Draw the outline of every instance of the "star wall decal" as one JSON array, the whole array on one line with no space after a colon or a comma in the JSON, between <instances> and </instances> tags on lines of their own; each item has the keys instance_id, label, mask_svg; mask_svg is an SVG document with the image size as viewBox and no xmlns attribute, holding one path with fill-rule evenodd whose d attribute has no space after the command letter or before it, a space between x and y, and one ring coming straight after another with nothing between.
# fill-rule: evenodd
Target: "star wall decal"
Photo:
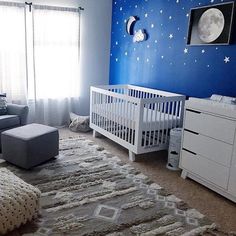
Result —
<instances>
[{"instance_id":1,"label":"star wall decal","mask_svg":"<svg viewBox=\"0 0 236 236\"><path fill-rule=\"evenodd\" d=\"M225 56L224 61L226 64L230 62L230 57Z\"/></svg>"},{"instance_id":2,"label":"star wall decal","mask_svg":"<svg viewBox=\"0 0 236 236\"><path fill-rule=\"evenodd\" d=\"M186 54L188 53L188 49L186 47L184 50L185 55Z\"/></svg>"},{"instance_id":3,"label":"star wall decal","mask_svg":"<svg viewBox=\"0 0 236 236\"><path fill-rule=\"evenodd\" d=\"M174 37L173 34L170 34L169 37L171 39Z\"/></svg>"}]
</instances>

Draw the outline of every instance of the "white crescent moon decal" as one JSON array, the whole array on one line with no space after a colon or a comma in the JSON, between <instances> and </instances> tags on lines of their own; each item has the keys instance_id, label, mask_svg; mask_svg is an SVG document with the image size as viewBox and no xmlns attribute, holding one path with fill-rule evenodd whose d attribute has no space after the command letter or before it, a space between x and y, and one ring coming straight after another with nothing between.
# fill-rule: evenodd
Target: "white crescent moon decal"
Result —
<instances>
[{"instance_id":1,"label":"white crescent moon decal","mask_svg":"<svg viewBox=\"0 0 236 236\"><path fill-rule=\"evenodd\" d=\"M126 25L126 29L128 34L130 35L134 35L134 31L133 28L134 30L134 25L137 20L137 18L133 16L129 17L129 18Z\"/></svg>"}]
</instances>

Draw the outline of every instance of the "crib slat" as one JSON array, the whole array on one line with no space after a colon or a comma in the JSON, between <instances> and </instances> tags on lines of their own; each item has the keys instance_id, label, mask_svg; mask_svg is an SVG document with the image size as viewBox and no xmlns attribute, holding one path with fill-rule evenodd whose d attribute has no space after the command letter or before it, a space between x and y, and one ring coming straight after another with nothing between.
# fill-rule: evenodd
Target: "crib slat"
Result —
<instances>
[{"instance_id":1,"label":"crib slat","mask_svg":"<svg viewBox=\"0 0 236 236\"><path fill-rule=\"evenodd\" d=\"M151 140L152 132L153 118L153 113L154 109L153 104L154 103L150 104L150 115L149 130L149 137L148 146L151 146Z\"/></svg>"},{"instance_id":2,"label":"crib slat","mask_svg":"<svg viewBox=\"0 0 236 236\"><path fill-rule=\"evenodd\" d=\"M155 103L154 106L154 118L155 124L157 121L157 117L158 107L158 103ZM157 129L154 124L153 138L153 145L156 145L155 139L156 137Z\"/></svg>"},{"instance_id":3,"label":"crib slat","mask_svg":"<svg viewBox=\"0 0 236 236\"><path fill-rule=\"evenodd\" d=\"M171 123L170 127L172 130L173 126L173 122L174 112L174 102L171 102Z\"/></svg>"},{"instance_id":4,"label":"crib slat","mask_svg":"<svg viewBox=\"0 0 236 236\"><path fill-rule=\"evenodd\" d=\"M127 141L127 137L128 127L128 121L129 117L128 110L127 104L128 105L127 101L125 101L125 106L124 110L125 110L124 114L126 118L125 119L125 125L124 123L125 127L125 138L124 136L125 141Z\"/></svg>"},{"instance_id":5,"label":"crib slat","mask_svg":"<svg viewBox=\"0 0 236 236\"><path fill-rule=\"evenodd\" d=\"M132 122L131 137L131 144L134 144L134 141L135 131L136 133L135 128L135 114L136 106L134 103L132 106Z\"/></svg>"},{"instance_id":6,"label":"crib slat","mask_svg":"<svg viewBox=\"0 0 236 236\"><path fill-rule=\"evenodd\" d=\"M157 143L159 146L160 142L160 138L161 124L161 116L163 107L163 103L160 103L159 106L160 106L159 109L159 119L158 130Z\"/></svg>"},{"instance_id":7,"label":"crib slat","mask_svg":"<svg viewBox=\"0 0 236 236\"><path fill-rule=\"evenodd\" d=\"M144 109L146 112L146 119L144 119L146 122L144 128L145 126L144 137L144 147L148 146L146 144L147 140L147 136L148 124L148 115L149 111L148 106L150 104L146 104L144 105ZM145 111L144 114L145 116Z\"/></svg>"},{"instance_id":8,"label":"crib slat","mask_svg":"<svg viewBox=\"0 0 236 236\"><path fill-rule=\"evenodd\" d=\"M116 99L114 96L113 98L112 107L111 105L112 109L112 126L113 134L116 135L115 131L116 133L116 122L115 118L116 120L115 111L115 107Z\"/></svg>"},{"instance_id":9,"label":"crib slat","mask_svg":"<svg viewBox=\"0 0 236 236\"><path fill-rule=\"evenodd\" d=\"M168 106L167 115L167 127L166 132L165 143L169 142L168 141L169 129L169 120L170 114L169 116L170 110L170 104L171 103L167 102L167 108Z\"/></svg>"},{"instance_id":10,"label":"crib slat","mask_svg":"<svg viewBox=\"0 0 236 236\"><path fill-rule=\"evenodd\" d=\"M96 104L95 109L95 125L97 125L97 105L98 107L97 96L98 96L96 92L95 93L95 106Z\"/></svg>"},{"instance_id":11,"label":"crib slat","mask_svg":"<svg viewBox=\"0 0 236 236\"><path fill-rule=\"evenodd\" d=\"M176 120L177 118L177 127L181 126L180 125L180 118L179 120L180 115L181 103L179 100L178 103L177 115Z\"/></svg>"},{"instance_id":12,"label":"crib slat","mask_svg":"<svg viewBox=\"0 0 236 236\"><path fill-rule=\"evenodd\" d=\"M118 135L119 139L121 135L120 131L121 117L120 115L121 111L121 99L119 99L118 106Z\"/></svg>"},{"instance_id":13,"label":"crib slat","mask_svg":"<svg viewBox=\"0 0 236 236\"><path fill-rule=\"evenodd\" d=\"M163 118L162 124L163 122L162 127L162 129L161 132L162 130L161 135L161 144L163 144L164 138L165 125L165 121L164 117L166 108L166 103L164 103L164 111L163 109L161 113Z\"/></svg>"}]
</instances>

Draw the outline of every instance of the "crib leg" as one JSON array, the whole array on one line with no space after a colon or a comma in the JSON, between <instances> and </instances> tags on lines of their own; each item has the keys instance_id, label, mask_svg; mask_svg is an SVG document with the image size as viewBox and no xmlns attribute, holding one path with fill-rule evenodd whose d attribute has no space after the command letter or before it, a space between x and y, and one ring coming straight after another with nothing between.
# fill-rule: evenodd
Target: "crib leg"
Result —
<instances>
[{"instance_id":1,"label":"crib leg","mask_svg":"<svg viewBox=\"0 0 236 236\"><path fill-rule=\"evenodd\" d=\"M133 152L129 150L129 159L131 162L135 162L136 160L135 152L134 154Z\"/></svg>"},{"instance_id":2,"label":"crib leg","mask_svg":"<svg viewBox=\"0 0 236 236\"><path fill-rule=\"evenodd\" d=\"M94 130L93 131L93 137L96 138L101 137L101 134Z\"/></svg>"}]
</instances>

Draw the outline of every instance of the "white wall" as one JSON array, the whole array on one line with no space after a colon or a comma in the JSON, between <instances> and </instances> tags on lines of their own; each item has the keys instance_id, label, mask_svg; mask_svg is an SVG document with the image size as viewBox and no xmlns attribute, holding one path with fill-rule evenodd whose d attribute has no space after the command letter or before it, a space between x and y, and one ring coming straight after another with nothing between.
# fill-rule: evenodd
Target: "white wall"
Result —
<instances>
[{"instance_id":1,"label":"white wall","mask_svg":"<svg viewBox=\"0 0 236 236\"><path fill-rule=\"evenodd\" d=\"M33 2L33 4L51 5L58 6L75 7L82 6L85 10L81 14L81 53L80 60L81 58L80 79L82 80L81 84L82 92L81 90L80 102L79 106L77 110L80 115L89 115L89 90L90 86L94 85L109 84L110 49L112 12L112 0L28 0L28 2ZM12 2L25 2L25 0L6 0Z\"/></svg>"}]
</instances>

